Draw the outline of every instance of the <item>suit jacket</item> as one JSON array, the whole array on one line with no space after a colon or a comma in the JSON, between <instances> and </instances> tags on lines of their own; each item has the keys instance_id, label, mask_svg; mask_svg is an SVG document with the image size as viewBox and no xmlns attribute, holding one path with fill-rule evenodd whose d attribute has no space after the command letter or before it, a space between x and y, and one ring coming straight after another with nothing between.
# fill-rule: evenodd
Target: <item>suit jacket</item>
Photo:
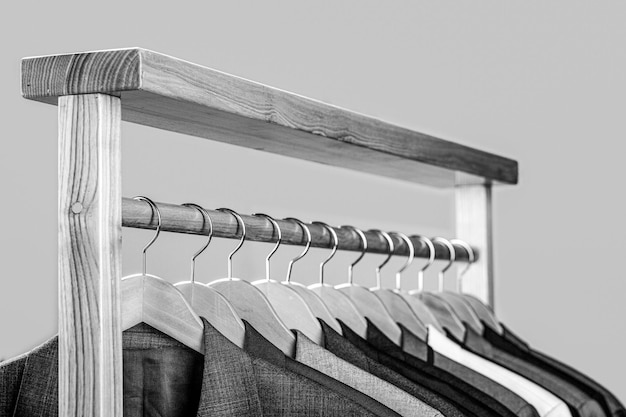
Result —
<instances>
[{"instance_id":1,"label":"suit jacket","mask_svg":"<svg viewBox=\"0 0 626 417\"><path fill-rule=\"evenodd\" d=\"M125 417L144 416L253 416L376 416L359 404L315 382L259 358L254 358L228 340L203 319L206 357L142 323L123 333L124 377L124 413ZM0 417L58 416L58 340L53 338L40 347L0 366Z\"/></svg>"},{"instance_id":2,"label":"suit jacket","mask_svg":"<svg viewBox=\"0 0 626 417\"><path fill-rule=\"evenodd\" d=\"M266 339L251 326L247 321L243 320L246 330L244 344L244 350L253 357L263 359L285 370L286 372L293 373L303 376L360 405L375 415L383 417L400 417L397 413L365 394L350 387L306 365L296 361L284 355L283 352Z\"/></svg>"},{"instance_id":3,"label":"suit jacket","mask_svg":"<svg viewBox=\"0 0 626 417\"><path fill-rule=\"evenodd\" d=\"M320 346L314 343L300 332L296 330L297 339L296 350L296 360L305 364L370 396L403 416L418 417L444 417L440 412L395 386L339 358Z\"/></svg>"},{"instance_id":4,"label":"suit jacket","mask_svg":"<svg viewBox=\"0 0 626 417\"><path fill-rule=\"evenodd\" d=\"M413 363L408 362L411 355L407 355L381 332L368 320L368 326L367 335L368 339L375 338L384 347L379 351L367 341L362 339L341 322L346 341L364 354L369 358L402 375L415 383L430 387L445 399L467 413L480 416L505 416L512 417L516 415L497 401L463 381L459 380L452 375L417 360ZM337 345L343 340L328 328L328 340ZM340 349L344 350L347 357L355 357L354 353L350 352L345 344ZM422 350L418 343L414 345Z\"/></svg>"},{"instance_id":5,"label":"suit jacket","mask_svg":"<svg viewBox=\"0 0 626 417\"><path fill-rule=\"evenodd\" d=\"M436 351L449 358L466 366L503 385L515 392L534 406L542 417L572 417L568 407L562 400L544 388L521 376L516 373L464 349L459 345L448 338L432 326L428 325L428 344Z\"/></svg>"},{"instance_id":6,"label":"suit jacket","mask_svg":"<svg viewBox=\"0 0 626 417\"><path fill-rule=\"evenodd\" d=\"M493 346L469 327L466 332L465 339L463 345L469 350L475 353L519 374L549 390L563 400L569 407L573 417L604 417L605 414L599 404L576 386L540 367L530 363L525 362L521 359L505 351Z\"/></svg>"},{"instance_id":7,"label":"suit jacket","mask_svg":"<svg viewBox=\"0 0 626 417\"><path fill-rule=\"evenodd\" d=\"M471 401L482 403L491 410L499 415L511 415L529 417L538 417L537 411L527 402L506 388L483 376L435 352L424 342L420 340L401 325L403 346L408 343L413 346L412 352L422 351L425 358L421 359L408 354L390 340L372 323L368 321L367 334L367 341L362 339L348 328L344 328L344 335L358 347L371 357L395 370L408 376L421 377L428 376L448 385L448 392L453 401L464 403ZM457 373L449 372L446 368L435 366L435 363L445 365Z\"/></svg>"},{"instance_id":8,"label":"suit jacket","mask_svg":"<svg viewBox=\"0 0 626 417\"><path fill-rule=\"evenodd\" d=\"M486 326L483 337L496 347L528 362L543 368L575 385L596 401L601 405L606 415L612 417L626 417L626 409L622 403L610 392L604 387L589 377L559 361L533 349L525 342L508 329L506 326L502 325L504 331L503 335L498 334Z\"/></svg>"},{"instance_id":9,"label":"suit jacket","mask_svg":"<svg viewBox=\"0 0 626 417\"><path fill-rule=\"evenodd\" d=\"M430 365L446 372L474 387L505 406L519 417L540 417L533 406L509 389L478 373L458 363L453 361L429 348L426 342L422 341L401 325L403 346L407 343L413 345L412 351L424 349L426 355L425 359L417 358L407 354L394 346L392 342L373 325L368 330L368 342L379 351L402 360L415 367Z\"/></svg>"}]
</instances>

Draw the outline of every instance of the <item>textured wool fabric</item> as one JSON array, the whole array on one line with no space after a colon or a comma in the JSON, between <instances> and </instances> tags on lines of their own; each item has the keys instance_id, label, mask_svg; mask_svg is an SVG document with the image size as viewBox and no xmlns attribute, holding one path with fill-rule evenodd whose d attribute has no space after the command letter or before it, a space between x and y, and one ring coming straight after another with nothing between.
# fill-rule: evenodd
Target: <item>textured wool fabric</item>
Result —
<instances>
[{"instance_id":1,"label":"textured wool fabric","mask_svg":"<svg viewBox=\"0 0 626 417\"><path fill-rule=\"evenodd\" d=\"M336 393L347 398L355 403L360 405L375 415L383 417L400 417L397 413L370 397L314 369L290 358L284 355L282 351L274 346L251 326L247 321L243 320L246 330L244 344L244 349L251 357L262 359L287 371L303 376L309 380L314 381Z\"/></svg>"},{"instance_id":2,"label":"textured wool fabric","mask_svg":"<svg viewBox=\"0 0 626 417\"><path fill-rule=\"evenodd\" d=\"M296 360L316 369L335 379L340 381L370 396L403 416L420 417L444 417L440 412L395 386L339 358L310 340L300 332L296 331L297 336L296 355Z\"/></svg>"},{"instance_id":3,"label":"textured wool fabric","mask_svg":"<svg viewBox=\"0 0 626 417\"><path fill-rule=\"evenodd\" d=\"M284 370L262 359L254 359L222 335L204 320L205 357L143 323L123 332L124 388L124 417L233 416L357 416L377 416L351 400L299 375ZM0 365L0 394L8 400L3 406L1 417L54 417L58 415L58 341L56 337L27 354Z\"/></svg>"},{"instance_id":4,"label":"textured wool fabric","mask_svg":"<svg viewBox=\"0 0 626 417\"><path fill-rule=\"evenodd\" d=\"M26 353L10 360L0 363L0 417L12 417L18 397L19 389L25 365L28 357Z\"/></svg>"},{"instance_id":5,"label":"textured wool fabric","mask_svg":"<svg viewBox=\"0 0 626 417\"><path fill-rule=\"evenodd\" d=\"M553 373L575 385L600 404L603 408L607 416L614 417L626 417L626 408L614 395L601 385L589 377L561 362L545 354L532 349L529 345L512 332L506 326L501 324L505 332L501 336L486 326L483 336L486 339L493 345L518 357L529 363L536 365Z\"/></svg>"},{"instance_id":6,"label":"textured wool fabric","mask_svg":"<svg viewBox=\"0 0 626 417\"><path fill-rule=\"evenodd\" d=\"M433 351L426 343L422 341L414 335L407 329L400 325L403 332L403 341L409 341L413 345L422 345L426 347L428 353L426 363L449 373L459 379L469 384L505 406L519 417L537 417L539 416L535 408L522 398L507 388L484 376L476 372ZM368 334L371 343L375 348L395 357L402 358L411 366L420 367L420 360L393 347L393 343L372 324Z\"/></svg>"},{"instance_id":7,"label":"textured wool fabric","mask_svg":"<svg viewBox=\"0 0 626 417\"><path fill-rule=\"evenodd\" d=\"M605 414L599 404L576 386L549 372L535 365L525 362L519 358L493 346L470 328L468 327L463 344L465 348L489 360L515 372L545 388L563 400L569 407L573 417L605 417Z\"/></svg>"},{"instance_id":8,"label":"textured wool fabric","mask_svg":"<svg viewBox=\"0 0 626 417\"><path fill-rule=\"evenodd\" d=\"M540 415L546 417L571 417L571 412L564 402L540 386L501 366L468 351L449 339L432 326L428 325L429 336L428 340L429 346L441 354L474 370L512 390L534 406Z\"/></svg>"}]
</instances>

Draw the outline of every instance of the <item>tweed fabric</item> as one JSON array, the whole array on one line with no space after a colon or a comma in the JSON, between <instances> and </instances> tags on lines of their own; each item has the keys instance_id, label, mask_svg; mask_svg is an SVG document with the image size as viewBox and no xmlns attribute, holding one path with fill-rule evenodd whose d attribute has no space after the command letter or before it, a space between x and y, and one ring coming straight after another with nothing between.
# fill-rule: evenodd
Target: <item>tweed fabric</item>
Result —
<instances>
[{"instance_id":1,"label":"tweed fabric","mask_svg":"<svg viewBox=\"0 0 626 417\"><path fill-rule=\"evenodd\" d=\"M622 403L608 390L590 377L555 359L545 354L532 349L527 343L510 331L506 326L501 324L505 332L501 336L486 326L483 336L486 339L493 345L527 362L535 365L547 370L577 386L600 404L607 416L616 417L626 417L626 409Z\"/></svg>"},{"instance_id":2,"label":"tweed fabric","mask_svg":"<svg viewBox=\"0 0 626 417\"><path fill-rule=\"evenodd\" d=\"M251 357L262 359L288 371L303 376L310 381L313 381L359 405L375 415L383 417L400 417L397 413L370 397L314 369L292 359L286 356L259 333L247 322L243 320L246 329L244 343L244 349Z\"/></svg>"},{"instance_id":3,"label":"tweed fabric","mask_svg":"<svg viewBox=\"0 0 626 417\"><path fill-rule=\"evenodd\" d=\"M485 339L468 327L463 345L469 350L489 360L515 372L545 388L563 400L569 407L573 417L606 417L599 404L576 386L566 381L535 365L526 362L508 353L493 346Z\"/></svg>"},{"instance_id":4,"label":"tweed fabric","mask_svg":"<svg viewBox=\"0 0 626 417\"><path fill-rule=\"evenodd\" d=\"M18 357L0 363L0 417L8 417L13 415L18 396L20 384L27 359L27 354L23 354Z\"/></svg>"},{"instance_id":5,"label":"tweed fabric","mask_svg":"<svg viewBox=\"0 0 626 417\"><path fill-rule=\"evenodd\" d=\"M429 334L428 343L433 349L443 355L470 368L503 385L515 392L535 407L540 415L546 417L571 417L571 413L564 402L540 386L505 368L466 350L442 334L435 327L428 325Z\"/></svg>"},{"instance_id":6,"label":"tweed fabric","mask_svg":"<svg viewBox=\"0 0 626 417\"><path fill-rule=\"evenodd\" d=\"M340 381L368 395L395 411L402 416L421 417L444 417L440 412L395 386L339 358L323 348L317 345L300 332L296 331L297 336L296 355L296 360L316 369L335 379Z\"/></svg>"},{"instance_id":7,"label":"tweed fabric","mask_svg":"<svg viewBox=\"0 0 626 417\"><path fill-rule=\"evenodd\" d=\"M403 358L407 364L419 368L421 363L424 366L428 364L446 372L474 387L505 406L519 417L539 417L535 408L522 398L509 389L474 371L435 352L416 336L400 324L403 334L403 341L408 341L414 346L425 346L427 353L426 364L411 355L407 355L398 348L381 332L372 324L368 335L371 339L367 340L377 349L395 357Z\"/></svg>"}]
</instances>

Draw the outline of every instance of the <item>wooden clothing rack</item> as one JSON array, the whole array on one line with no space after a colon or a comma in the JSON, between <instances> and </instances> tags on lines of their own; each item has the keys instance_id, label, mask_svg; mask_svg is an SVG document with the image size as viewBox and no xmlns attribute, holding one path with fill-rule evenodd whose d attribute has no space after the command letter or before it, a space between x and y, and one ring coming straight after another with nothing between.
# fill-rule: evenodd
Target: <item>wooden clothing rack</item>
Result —
<instances>
[{"instance_id":1,"label":"wooden clothing rack","mask_svg":"<svg viewBox=\"0 0 626 417\"><path fill-rule=\"evenodd\" d=\"M155 228L155 222L146 204L121 198L120 127L122 120L297 158L432 186L453 188L456 196L456 235L470 244L481 255L463 278L463 291L493 304L493 283L491 193L493 184L517 184L518 168L516 161L396 126L370 117L144 49L125 49L25 58L22 62L22 93L25 98L58 105L59 116L58 253L59 291L59 397L60 417L122 417L122 334L120 321L121 226ZM200 213L192 208L159 204L163 217L163 230L205 234ZM236 237L238 227L230 215L213 211L216 236ZM244 217L249 230L247 239L271 241L271 231L262 218ZM285 243L302 244L302 233L296 225L284 222L281 226ZM313 246L330 247L330 236L321 227L312 226ZM358 250L358 240L338 228L341 249ZM387 252L381 241L369 234L370 252ZM406 245L399 241L394 254L408 253ZM426 256L424 249L417 246L416 256ZM448 256L443 250L437 252L437 258L444 259Z\"/></svg>"}]
</instances>

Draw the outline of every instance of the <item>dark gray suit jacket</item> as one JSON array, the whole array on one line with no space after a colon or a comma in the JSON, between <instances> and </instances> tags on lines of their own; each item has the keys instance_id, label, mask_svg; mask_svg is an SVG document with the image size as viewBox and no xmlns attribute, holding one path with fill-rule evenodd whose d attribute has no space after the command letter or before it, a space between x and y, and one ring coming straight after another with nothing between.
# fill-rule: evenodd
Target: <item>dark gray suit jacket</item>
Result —
<instances>
[{"instance_id":1,"label":"dark gray suit jacket","mask_svg":"<svg viewBox=\"0 0 626 417\"><path fill-rule=\"evenodd\" d=\"M123 333L124 377L124 413L125 417L146 416L284 416L288 415L307 416L372 416L376 415L353 401L303 376L294 373L259 358L254 358L228 340L205 321L205 357L146 325L139 325ZM27 354L0 365L0 417L58 416L58 342L56 337Z\"/></svg>"}]
</instances>

